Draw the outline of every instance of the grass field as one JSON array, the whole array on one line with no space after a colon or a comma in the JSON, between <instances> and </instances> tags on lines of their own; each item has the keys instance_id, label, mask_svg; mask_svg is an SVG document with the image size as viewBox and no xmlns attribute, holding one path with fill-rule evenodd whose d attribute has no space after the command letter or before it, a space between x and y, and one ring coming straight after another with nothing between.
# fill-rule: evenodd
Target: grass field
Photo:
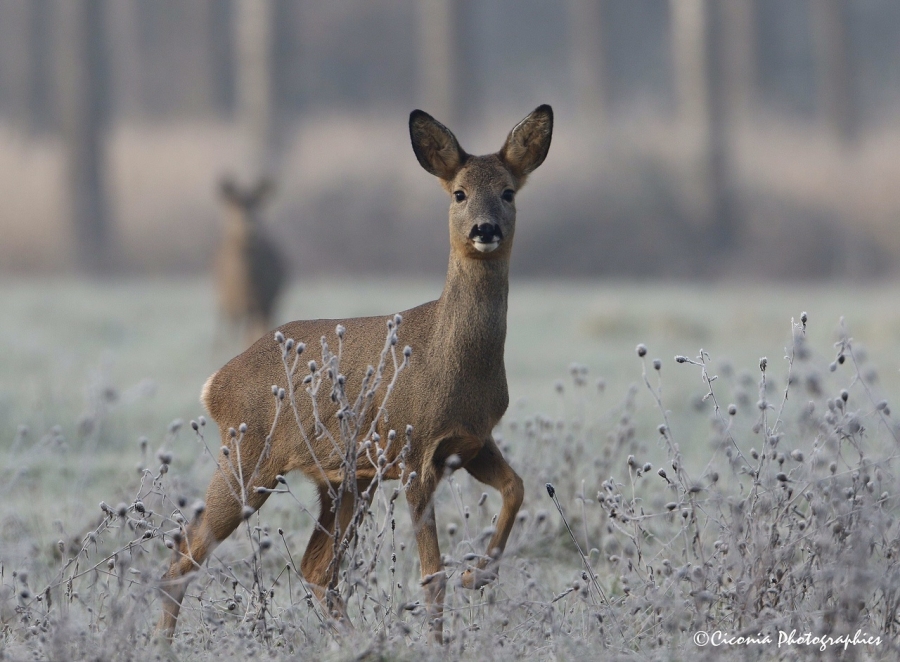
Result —
<instances>
[{"instance_id":1,"label":"grass field","mask_svg":"<svg viewBox=\"0 0 900 662\"><path fill-rule=\"evenodd\" d=\"M880 645L854 646L858 659L896 659L896 611L900 585L897 557L897 428L889 414L900 393L900 313L892 304L900 292L898 285L697 285L513 281L506 358L512 405L497 434L526 482L525 518L517 527L498 583L476 593L448 589L448 653L427 645L416 556L405 508L396 516L397 537L379 557L371 536L357 551L379 559L365 596L350 604L356 631L334 635L297 585L287 586L283 568L302 551L312 523L295 501L273 498L254 520L254 527L218 549L207 574L193 585L173 651L185 659L256 655L279 657L324 650L328 659L463 658L599 659L601 647L624 659L723 659L815 659L819 649L809 645L699 648L691 641L696 630L760 633L766 628L852 635L857 628L882 637ZM206 377L234 353L236 341L216 333L210 283L203 280L159 280L101 284L66 280L11 280L0 286L0 659L150 659L145 646L159 609L152 587L169 554L157 535L163 522L133 510L136 499L164 507L201 498L213 466L187 422L204 414L196 398ZM359 281L296 282L281 305L281 320L394 313L438 296L441 282ZM462 475L439 490L439 527L452 522L459 531L442 530L442 549L455 558L479 546L478 537L500 505L495 493L480 501L481 487ZM281 600L257 604L258 585L240 574L249 559L263 559L265 583ZM582 559L544 484L551 483L586 558ZM284 547L263 557L260 540L282 527ZM299 477L288 477L299 503L313 507L312 493ZM170 472L158 473L157 448L174 454ZM701 347L709 356L705 383L701 367L673 359L701 357ZM126 509L103 517L99 501ZM848 582L866 594L845 601ZM846 572L864 565L874 574L848 577ZM791 549L790 554L767 560L766 550ZM640 342L649 348L643 361L634 350ZM771 598L785 576L784 598ZM783 400L790 369L793 395ZM872 546L864 558L854 539ZM760 357L769 359L761 387ZM662 359L658 377L651 361ZM801 311L809 321L800 333Z\"/></svg>"}]
</instances>

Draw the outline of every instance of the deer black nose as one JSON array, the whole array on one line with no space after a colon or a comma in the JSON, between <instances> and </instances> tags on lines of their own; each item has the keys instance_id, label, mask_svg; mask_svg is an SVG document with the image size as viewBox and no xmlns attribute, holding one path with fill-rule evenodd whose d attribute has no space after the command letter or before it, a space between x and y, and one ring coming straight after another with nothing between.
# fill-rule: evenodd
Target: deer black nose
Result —
<instances>
[{"instance_id":1,"label":"deer black nose","mask_svg":"<svg viewBox=\"0 0 900 662\"><path fill-rule=\"evenodd\" d=\"M490 243L502 240L503 236L499 224L487 223L477 224L473 225L469 235L469 239L477 239L482 243Z\"/></svg>"}]
</instances>

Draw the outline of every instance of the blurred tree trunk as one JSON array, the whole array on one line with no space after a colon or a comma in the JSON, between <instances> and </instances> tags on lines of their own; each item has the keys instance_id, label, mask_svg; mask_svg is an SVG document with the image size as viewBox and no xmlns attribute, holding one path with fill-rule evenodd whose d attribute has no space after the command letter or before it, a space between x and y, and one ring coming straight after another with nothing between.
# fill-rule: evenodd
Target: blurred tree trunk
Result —
<instances>
[{"instance_id":1,"label":"blurred tree trunk","mask_svg":"<svg viewBox=\"0 0 900 662\"><path fill-rule=\"evenodd\" d=\"M178 12L171 14L175 21L169 30L169 34L178 35L179 59L183 64L180 68L182 99L177 112L189 114L194 117L206 118L212 113L215 107L216 92L215 87L214 49L209 26L213 16L212 5L222 0L192 0L178 5Z\"/></svg>"},{"instance_id":2,"label":"blurred tree trunk","mask_svg":"<svg viewBox=\"0 0 900 662\"><path fill-rule=\"evenodd\" d=\"M3 114L21 127L27 125L27 106L30 69L28 59L22 56L29 51L28 45L29 34L28 29L29 21L28 4L19 2L0 2L0 101Z\"/></svg>"},{"instance_id":3,"label":"blurred tree trunk","mask_svg":"<svg viewBox=\"0 0 900 662\"><path fill-rule=\"evenodd\" d=\"M272 77L273 0L236 0L234 20L234 29L236 68L236 99L237 117L245 142L247 177L255 179L276 169L276 155L273 150L277 119L273 102Z\"/></svg>"},{"instance_id":4,"label":"blurred tree trunk","mask_svg":"<svg viewBox=\"0 0 900 662\"><path fill-rule=\"evenodd\" d=\"M140 17L137 4L139 0L117 0L109 5L110 47L113 57L110 66L115 94L114 106L117 116L131 119L142 116L144 110L143 105L144 92L143 85L143 70L140 43Z\"/></svg>"},{"instance_id":5,"label":"blurred tree trunk","mask_svg":"<svg viewBox=\"0 0 900 662\"><path fill-rule=\"evenodd\" d=\"M671 0L673 54L680 122L698 140L701 162L701 178L705 183L705 226L711 230L710 242L716 249L734 248L740 228L740 219L732 153L732 135L740 113L745 112L750 93L753 65L745 59L753 57L752 14L745 8L737 7L744 0Z\"/></svg>"},{"instance_id":6,"label":"blurred tree trunk","mask_svg":"<svg viewBox=\"0 0 900 662\"><path fill-rule=\"evenodd\" d=\"M29 37L27 61L30 67L27 101L28 107L28 125L31 132L35 134L59 130L59 124L56 67L55 55L58 51L55 30L55 4L50 0L30 0L27 4L28 12L28 31Z\"/></svg>"},{"instance_id":7,"label":"blurred tree trunk","mask_svg":"<svg viewBox=\"0 0 900 662\"><path fill-rule=\"evenodd\" d=\"M576 110L577 117L582 121L597 125L603 122L605 87L605 61L602 34L602 12L603 0L568 0L571 51Z\"/></svg>"},{"instance_id":8,"label":"blurred tree trunk","mask_svg":"<svg viewBox=\"0 0 900 662\"><path fill-rule=\"evenodd\" d=\"M58 5L60 34L59 53L60 97L70 214L76 251L77 265L84 274L106 274L113 265L112 254L111 225L104 177L106 162L103 140L105 123L104 74L104 2L100 0L67 0Z\"/></svg>"},{"instance_id":9,"label":"blurred tree trunk","mask_svg":"<svg viewBox=\"0 0 900 662\"><path fill-rule=\"evenodd\" d=\"M716 10L718 14L718 45L720 68L716 79L723 88L724 107L730 123L734 129L743 129L751 121L755 105L758 74L757 67L757 47L756 14L753 0L725 0L719 2Z\"/></svg>"},{"instance_id":10,"label":"blurred tree trunk","mask_svg":"<svg viewBox=\"0 0 900 662\"><path fill-rule=\"evenodd\" d=\"M857 117L851 77L850 48L848 31L846 5L845 0L815 0L810 3L815 53L816 81L819 112L835 136L844 141L851 141L856 137L858 128Z\"/></svg>"},{"instance_id":11,"label":"blurred tree trunk","mask_svg":"<svg viewBox=\"0 0 900 662\"><path fill-rule=\"evenodd\" d=\"M233 7L231 3L214 0L210 4L206 27L210 48L213 104L217 115L233 117L235 106L235 41L232 37Z\"/></svg>"},{"instance_id":12,"label":"blurred tree trunk","mask_svg":"<svg viewBox=\"0 0 900 662\"><path fill-rule=\"evenodd\" d=\"M460 114L459 103L459 76L458 65L462 59L456 48L459 41L457 31L460 26L458 12L460 0L418 0L417 6L419 26L418 42L419 62L419 98L423 109L444 124L451 125L457 123Z\"/></svg>"},{"instance_id":13,"label":"blurred tree trunk","mask_svg":"<svg viewBox=\"0 0 900 662\"><path fill-rule=\"evenodd\" d=\"M707 67L707 25L708 21L706 0L670 0L674 72L679 118L680 122L691 130L705 134L709 124L709 93Z\"/></svg>"}]
</instances>

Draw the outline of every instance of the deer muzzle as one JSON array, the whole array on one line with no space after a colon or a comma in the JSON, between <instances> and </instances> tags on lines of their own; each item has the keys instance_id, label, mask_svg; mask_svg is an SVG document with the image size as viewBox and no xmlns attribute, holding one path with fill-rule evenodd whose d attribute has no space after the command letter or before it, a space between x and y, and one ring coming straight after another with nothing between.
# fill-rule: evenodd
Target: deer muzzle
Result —
<instances>
[{"instance_id":1,"label":"deer muzzle","mask_svg":"<svg viewBox=\"0 0 900 662\"><path fill-rule=\"evenodd\" d=\"M503 234L499 225L488 222L478 224L474 224L469 234L469 239L472 240L474 246L478 251L486 253L491 252L498 247L503 238Z\"/></svg>"}]
</instances>

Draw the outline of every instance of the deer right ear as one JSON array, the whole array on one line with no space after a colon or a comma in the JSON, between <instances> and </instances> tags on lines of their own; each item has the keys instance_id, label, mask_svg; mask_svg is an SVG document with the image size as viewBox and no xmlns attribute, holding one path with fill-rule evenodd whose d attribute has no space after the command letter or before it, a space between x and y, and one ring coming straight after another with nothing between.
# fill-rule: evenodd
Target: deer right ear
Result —
<instances>
[{"instance_id":1,"label":"deer right ear","mask_svg":"<svg viewBox=\"0 0 900 662\"><path fill-rule=\"evenodd\" d=\"M414 110L410 115L409 124L410 136L414 152L421 166L427 171L445 181L449 181L453 179L466 160L467 155L461 148L457 140L450 130L422 110Z\"/></svg>"},{"instance_id":2,"label":"deer right ear","mask_svg":"<svg viewBox=\"0 0 900 662\"><path fill-rule=\"evenodd\" d=\"M262 177L256 185L248 194L248 204L252 206L260 205L268 201L275 192L277 187L273 179L269 177Z\"/></svg>"},{"instance_id":3,"label":"deer right ear","mask_svg":"<svg viewBox=\"0 0 900 662\"><path fill-rule=\"evenodd\" d=\"M219 194L222 199L230 202L234 202L238 200L239 196L238 188L236 183L231 175L225 175L220 178L218 185Z\"/></svg>"}]
</instances>

